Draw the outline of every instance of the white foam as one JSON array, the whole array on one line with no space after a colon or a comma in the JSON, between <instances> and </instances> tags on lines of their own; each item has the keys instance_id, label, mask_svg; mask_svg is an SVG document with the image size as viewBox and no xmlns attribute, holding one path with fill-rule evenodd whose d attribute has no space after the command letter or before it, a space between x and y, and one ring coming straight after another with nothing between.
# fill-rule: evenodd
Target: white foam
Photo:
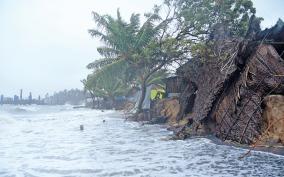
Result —
<instances>
[{"instance_id":1,"label":"white foam","mask_svg":"<svg viewBox=\"0 0 284 177\"><path fill-rule=\"evenodd\" d=\"M284 157L265 153L253 152L252 155L240 161L237 158L248 150L233 147L214 144L211 140L204 138L189 139L185 141L163 141L162 138L170 134L159 126L143 126L134 122L127 122L117 117L122 114L114 111L108 111L102 112L98 110L78 109L70 109L70 106L27 106L28 113L19 113L17 114L7 113L7 110L13 109L13 107L0 108L0 174L6 174L3 176L34 176L45 177L68 176L151 176L179 176L251 176L252 174L258 176L277 176L284 173ZM84 125L84 131L80 131L80 125Z\"/></svg>"}]
</instances>

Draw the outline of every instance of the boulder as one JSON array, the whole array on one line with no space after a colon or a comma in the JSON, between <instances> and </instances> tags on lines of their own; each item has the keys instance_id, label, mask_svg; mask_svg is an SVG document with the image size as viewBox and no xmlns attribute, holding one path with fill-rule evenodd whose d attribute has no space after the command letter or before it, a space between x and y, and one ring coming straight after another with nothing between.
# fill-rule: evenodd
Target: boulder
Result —
<instances>
[{"instance_id":1,"label":"boulder","mask_svg":"<svg viewBox=\"0 0 284 177\"><path fill-rule=\"evenodd\" d=\"M151 116L155 118L159 117L163 117L167 118L167 122L170 124L172 124L176 122L176 119L180 109L180 106L178 98L168 98L160 100L154 105Z\"/></svg>"},{"instance_id":2,"label":"boulder","mask_svg":"<svg viewBox=\"0 0 284 177\"><path fill-rule=\"evenodd\" d=\"M167 122L168 118L164 116L158 116L160 117L155 117L150 120L149 123L150 124L165 124Z\"/></svg>"},{"instance_id":3,"label":"boulder","mask_svg":"<svg viewBox=\"0 0 284 177\"><path fill-rule=\"evenodd\" d=\"M284 95L271 95L264 98L264 104L265 106L263 114L264 118L266 125L265 123L264 129L268 132L265 132L264 139L266 141L278 143L280 143L284 146Z\"/></svg>"}]
</instances>

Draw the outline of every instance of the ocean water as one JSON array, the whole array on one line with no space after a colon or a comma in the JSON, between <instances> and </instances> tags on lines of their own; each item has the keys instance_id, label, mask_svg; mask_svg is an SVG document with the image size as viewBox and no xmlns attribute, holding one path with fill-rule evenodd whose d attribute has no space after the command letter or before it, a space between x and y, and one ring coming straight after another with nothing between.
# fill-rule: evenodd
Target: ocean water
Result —
<instances>
[{"instance_id":1,"label":"ocean water","mask_svg":"<svg viewBox=\"0 0 284 177\"><path fill-rule=\"evenodd\" d=\"M211 176L284 176L284 157L270 153L253 151L250 156L241 160L237 159L244 154L247 150L230 146L214 144L210 139L202 138L189 139L185 141L166 141L162 139L172 134L165 127L154 125L143 125L133 122L125 122L123 113L112 111L102 112L98 110L80 109L74 109L70 106L5 106L0 106L0 177L108 177L112 176L159 177ZM80 125L84 125L84 131L80 131Z\"/></svg>"}]
</instances>

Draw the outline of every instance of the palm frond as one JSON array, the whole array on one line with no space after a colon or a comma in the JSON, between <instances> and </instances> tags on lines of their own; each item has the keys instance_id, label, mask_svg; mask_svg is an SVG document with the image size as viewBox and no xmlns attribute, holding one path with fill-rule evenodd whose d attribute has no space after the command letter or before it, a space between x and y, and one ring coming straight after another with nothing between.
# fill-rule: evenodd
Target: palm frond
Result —
<instances>
[{"instance_id":1,"label":"palm frond","mask_svg":"<svg viewBox=\"0 0 284 177\"><path fill-rule=\"evenodd\" d=\"M105 17L106 16L102 16L98 14L98 13L93 11L92 14L93 14L93 18L98 27L106 27L108 23Z\"/></svg>"},{"instance_id":2,"label":"palm frond","mask_svg":"<svg viewBox=\"0 0 284 177\"><path fill-rule=\"evenodd\" d=\"M96 37L100 38L100 41L104 42L104 43L112 46L113 44L114 46L113 39L111 37L105 34L98 30L92 29L88 30L88 31L91 35L92 37Z\"/></svg>"},{"instance_id":3,"label":"palm frond","mask_svg":"<svg viewBox=\"0 0 284 177\"><path fill-rule=\"evenodd\" d=\"M164 83L164 81L163 81L168 75L167 71L165 70L160 70L156 72L152 75L150 77L147 81L147 85L156 84L158 84L163 85Z\"/></svg>"},{"instance_id":4,"label":"palm frond","mask_svg":"<svg viewBox=\"0 0 284 177\"><path fill-rule=\"evenodd\" d=\"M96 60L93 62L88 64L87 67L89 69L99 69L116 61L117 60L119 59L115 58L103 58L101 59Z\"/></svg>"},{"instance_id":5,"label":"palm frond","mask_svg":"<svg viewBox=\"0 0 284 177\"><path fill-rule=\"evenodd\" d=\"M98 47L97 50L99 53L101 55L107 58L112 58L118 55L119 53L119 51L113 48L107 47Z\"/></svg>"},{"instance_id":6,"label":"palm frond","mask_svg":"<svg viewBox=\"0 0 284 177\"><path fill-rule=\"evenodd\" d=\"M130 30L134 30L132 31L135 32L139 30L140 26L140 15L138 14L132 14L130 18L130 25L129 23Z\"/></svg>"}]
</instances>

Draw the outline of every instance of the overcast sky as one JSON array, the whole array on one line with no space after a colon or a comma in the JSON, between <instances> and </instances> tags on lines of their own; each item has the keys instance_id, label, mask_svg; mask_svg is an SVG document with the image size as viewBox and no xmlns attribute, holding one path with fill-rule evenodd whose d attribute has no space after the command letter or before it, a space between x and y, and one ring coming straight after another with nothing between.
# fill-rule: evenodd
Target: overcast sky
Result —
<instances>
[{"instance_id":1,"label":"overcast sky","mask_svg":"<svg viewBox=\"0 0 284 177\"><path fill-rule=\"evenodd\" d=\"M99 45L98 40L91 38L87 30L95 26L90 12L95 11L104 14L116 15L116 9L119 8L124 18L129 18L130 14L134 12L143 14L145 12L150 11L154 4L160 4L163 0L0 0L0 94L11 96L18 93L21 88L24 89L24 93L27 97L29 91L33 92L34 96L61 90L75 88L82 88L81 80L85 78L90 71L86 69L86 65L99 57L96 49ZM257 8L257 15L264 17L263 27L273 26L279 17L284 18L283 8L284 4L284 0L254 0L255 7Z\"/></svg>"}]
</instances>

